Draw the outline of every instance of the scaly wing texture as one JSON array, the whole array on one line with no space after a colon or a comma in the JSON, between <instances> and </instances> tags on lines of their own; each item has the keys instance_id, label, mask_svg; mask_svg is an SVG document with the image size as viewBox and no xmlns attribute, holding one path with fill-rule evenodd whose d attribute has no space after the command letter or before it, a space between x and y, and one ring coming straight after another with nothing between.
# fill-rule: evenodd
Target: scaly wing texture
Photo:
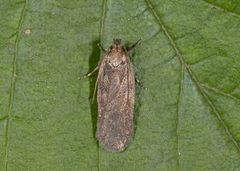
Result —
<instances>
[{"instance_id":1,"label":"scaly wing texture","mask_svg":"<svg viewBox=\"0 0 240 171\"><path fill-rule=\"evenodd\" d=\"M133 135L133 122L134 100L134 75L131 65L127 62L120 66L116 69L112 69L104 60L101 66L103 69L99 71L98 91L97 95L98 103L98 109L99 113L98 117L97 136L101 143L107 150L114 151L122 151L129 143Z\"/></svg>"}]
</instances>

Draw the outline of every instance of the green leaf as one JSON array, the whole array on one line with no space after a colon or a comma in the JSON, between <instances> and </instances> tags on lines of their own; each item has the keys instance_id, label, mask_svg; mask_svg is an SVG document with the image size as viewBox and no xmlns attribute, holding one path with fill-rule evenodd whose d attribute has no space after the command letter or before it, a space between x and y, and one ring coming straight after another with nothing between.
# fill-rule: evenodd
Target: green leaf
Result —
<instances>
[{"instance_id":1,"label":"green leaf","mask_svg":"<svg viewBox=\"0 0 240 171\"><path fill-rule=\"evenodd\" d=\"M240 66L240 2L235 0L203 0L197 1L187 0L183 1L151 0L115 1L111 0L93 1L74 0L70 1L62 0L49 1L45 0L38 1L22 0L0 0L0 94L0 170L130 170L146 171L151 170L210 170L240 170ZM82 75L93 69L97 64L101 53L97 46L98 41L106 48L111 45L113 38L121 38L126 44L130 44L142 37L142 43L136 49L132 59L137 76L143 87L137 85L137 97L135 114L136 126L135 137L127 150L121 153L113 153L105 152L98 144L95 137L97 110L96 102L91 104L96 75L89 79L77 79Z\"/></svg>"}]
</instances>

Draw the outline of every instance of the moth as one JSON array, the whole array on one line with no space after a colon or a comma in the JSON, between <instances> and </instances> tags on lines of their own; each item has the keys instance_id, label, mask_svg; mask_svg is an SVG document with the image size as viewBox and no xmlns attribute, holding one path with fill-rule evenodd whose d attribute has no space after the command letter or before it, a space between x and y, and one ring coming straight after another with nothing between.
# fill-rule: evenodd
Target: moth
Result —
<instances>
[{"instance_id":1,"label":"moth","mask_svg":"<svg viewBox=\"0 0 240 171\"><path fill-rule=\"evenodd\" d=\"M134 113L135 91L135 84L134 69L129 57L130 52L133 50L140 41L139 40L131 46L126 48L121 44L121 39L114 39L112 45L106 51L100 44L99 46L104 52L103 58L99 62L98 67L95 68L88 76L90 75L98 69L99 70L95 87L95 91L97 90L98 117L97 122L97 127L96 136L100 144L105 150L113 152L119 152L123 151L127 148L133 137L134 133Z\"/></svg>"}]
</instances>

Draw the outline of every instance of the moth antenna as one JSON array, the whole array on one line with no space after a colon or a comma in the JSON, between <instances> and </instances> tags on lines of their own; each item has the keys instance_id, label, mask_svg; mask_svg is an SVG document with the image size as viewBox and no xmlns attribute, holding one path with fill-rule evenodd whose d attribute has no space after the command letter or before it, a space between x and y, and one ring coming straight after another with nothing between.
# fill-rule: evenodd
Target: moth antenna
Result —
<instances>
[{"instance_id":1,"label":"moth antenna","mask_svg":"<svg viewBox=\"0 0 240 171\"><path fill-rule=\"evenodd\" d=\"M136 46L142 42L142 39L139 39L137 42L130 46L126 48L127 52L131 52Z\"/></svg>"}]
</instances>

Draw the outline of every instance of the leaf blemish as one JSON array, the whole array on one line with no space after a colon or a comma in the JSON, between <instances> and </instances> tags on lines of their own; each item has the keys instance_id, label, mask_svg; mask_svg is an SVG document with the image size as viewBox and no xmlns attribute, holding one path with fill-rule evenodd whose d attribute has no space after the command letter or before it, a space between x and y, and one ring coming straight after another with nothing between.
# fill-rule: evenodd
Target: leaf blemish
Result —
<instances>
[{"instance_id":1,"label":"leaf blemish","mask_svg":"<svg viewBox=\"0 0 240 171\"><path fill-rule=\"evenodd\" d=\"M30 35L32 33L32 29L30 28L26 28L28 29L25 29L24 33L27 35Z\"/></svg>"}]
</instances>

